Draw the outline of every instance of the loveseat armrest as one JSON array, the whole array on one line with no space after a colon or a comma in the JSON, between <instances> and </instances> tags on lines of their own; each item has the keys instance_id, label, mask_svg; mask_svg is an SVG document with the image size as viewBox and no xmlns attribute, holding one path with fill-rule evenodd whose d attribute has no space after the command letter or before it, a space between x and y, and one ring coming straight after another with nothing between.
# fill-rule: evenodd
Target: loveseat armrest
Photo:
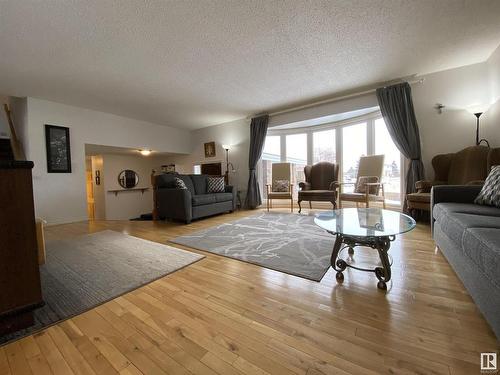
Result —
<instances>
[{"instance_id":1,"label":"loveseat armrest","mask_svg":"<svg viewBox=\"0 0 500 375\"><path fill-rule=\"evenodd\" d=\"M234 186L230 185L225 185L225 192L228 193L232 193L233 198L232 200L233 204L233 208L232 211L236 210L237 206L237 192Z\"/></svg>"},{"instance_id":2,"label":"loveseat armrest","mask_svg":"<svg viewBox=\"0 0 500 375\"><path fill-rule=\"evenodd\" d=\"M473 203L475 199L481 190L482 186L480 185L438 185L432 187L431 192L431 207L439 203L449 202L458 203Z\"/></svg>"},{"instance_id":3,"label":"loveseat armrest","mask_svg":"<svg viewBox=\"0 0 500 375\"><path fill-rule=\"evenodd\" d=\"M311 183L307 182L300 182L299 184L299 188L302 190L311 190L312 188L312 187Z\"/></svg>"},{"instance_id":4,"label":"loveseat armrest","mask_svg":"<svg viewBox=\"0 0 500 375\"><path fill-rule=\"evenodd\" d=\"M485 180L472 180L474 181L470 181L466 184L469 185L478 185L483 186L485 182Z\"/></svg>"},{"instance_id":5,"label":"loveseat armrest","mask_svg":"<svg viewBox=\"0 0 500 375\"><path fill-rule=\"evenodd\" d=\"M338 181L332 181L329 186L329 190L336 190L340 188L340 182Z\"/></svg>"},{"instance_id":6,"label":"loveseat armrest","mask_svg":"<svg viewBox=\"0 0 500 375\"><path fill-rule=\"evenodd\" d=\"M433 186L440 185L444 185L448 184L444 181L436 181L420 180L415 183L415 187L417 191L417 193L430 193Z\"/></svg>"},{"instance_id":7,"label":"loveseat armrest","mask_svg":"<svg viewBox=\"0 0 500 375\"><path fill-rule=\"evenodd\" d=\"M156 190L156 203L159 217L164 218L180 220L190 223L192 219L192 196L189 190L185 189L171 188L162 188Z\"/></svg>"}]
</instances>

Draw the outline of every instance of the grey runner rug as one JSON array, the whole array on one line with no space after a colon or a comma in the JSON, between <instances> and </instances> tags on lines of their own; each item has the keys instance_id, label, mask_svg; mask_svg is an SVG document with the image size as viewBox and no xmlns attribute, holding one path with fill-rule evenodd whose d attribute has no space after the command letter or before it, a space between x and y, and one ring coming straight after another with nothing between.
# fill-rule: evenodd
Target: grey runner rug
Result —
<instances>
[{"instance_id":1,"label":"grey runner rug","mask_svg":"<svg viewBox=\"0 0 500 375\"><path fill-rule=\"evenodd\" d=\"M330 258L335 238L314 224L314 217L295 214L269 213L260 213L230 223L226 223L187 235L175 238L171 242L259 265L265 267L316 281L320 281L330 266Z\"/></svg>"},{"instance_id":2,"label":"grey runner rug","mask_svg":"<svg viewBox=\"0 0 500 375\"><path fill-rule=\"evenodd\" d=\"M42 290L45 306L35 310L35 326L0 337L0 344L24 336L61 320L66 319L90 309L199 260L204 256L172 247L116 232L107 230L102 232L76 237L71 239L47 242L46 251L46 264L40 267Z\"/></svg>"}]
</instances>

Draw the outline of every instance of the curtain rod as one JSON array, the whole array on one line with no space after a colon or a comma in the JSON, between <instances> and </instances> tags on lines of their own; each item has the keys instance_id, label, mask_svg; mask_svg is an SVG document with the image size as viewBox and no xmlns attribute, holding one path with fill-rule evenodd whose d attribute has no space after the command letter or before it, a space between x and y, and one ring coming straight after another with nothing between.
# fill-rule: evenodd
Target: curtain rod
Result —
<instances>
[{"instance_id":1,"label":"curtain rod","mask_svg":"<svg viewBox=\"0 0 500 375\"><path fill-rule=\"evenodd\" d=\"M287 113L320 105L325 104L331 103L343 100L361 96L374 92L378 89L376 88L371 89L346 95L331 98L303 105L285 109L278 111L273 112L268 114L270 116L274 116ZM407 81L403 81L410 84L423 83L425 79L421 78L422 79ZM379 87L385 87L384 85Z\"/></svg>"}]
</instances>

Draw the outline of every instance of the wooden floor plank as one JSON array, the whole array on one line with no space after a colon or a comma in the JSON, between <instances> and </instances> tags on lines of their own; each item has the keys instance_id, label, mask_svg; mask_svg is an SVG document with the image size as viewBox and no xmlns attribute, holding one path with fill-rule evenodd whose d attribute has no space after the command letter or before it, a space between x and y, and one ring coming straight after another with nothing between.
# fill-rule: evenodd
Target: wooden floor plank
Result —
<instances>
[{"instance_id":1,"label":"wooden floor plank","mask_svg":"<svg viewBox=\"0 0 500 375\"><path fill-rule=\"evenodd\" d=\"M10 375L11 373L9 364L7 356L4 347L0 347L0 375Z\"/></svg>"},{"instance_id":2,"label":"wooden floor plank","mask_svg":"<svg viewBox=\"0 0 500 375\"><path fill-rule=\"evenodd\" d=\"M56 375L70 374L74 374L74 373L66 361L60 351L64 351L67 349L62 347L58 348L55 343L50 336L48 330L45 330L35 335L35 339L40 349L48 363L52 372Z\"/></svg>"}]
</instances>

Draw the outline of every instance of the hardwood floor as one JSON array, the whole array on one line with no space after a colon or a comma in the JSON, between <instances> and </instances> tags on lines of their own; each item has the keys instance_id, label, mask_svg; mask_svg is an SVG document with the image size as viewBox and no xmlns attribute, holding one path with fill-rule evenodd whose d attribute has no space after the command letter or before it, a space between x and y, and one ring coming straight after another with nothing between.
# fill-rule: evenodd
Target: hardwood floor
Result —
<instances>
[{"instance_id":1,"label":"hardwood floor","mask_svg":"<svg viewBox=\"0 0 500 375\"><path fill-rule=\"evenodd\" d=\"M480 352L499 351L498 342L444 257L435 248L427 225L420 225L413 231L400 237L394 242L390 251L394 259L393 280L386 294L377 289L375 275L348 270L343 284L337 284L332 270L318 283L238 261L202 252L207 258L78 316L0 348L0 374L206 374L378 374L382 373L455 374L479 374ZM116 221L66 224L47 228L47 239L64 238L109 229L163 243L179 235L253 214L247 210L194 222L189 225L166 223ZM359 259L376 260L374 252L368 250L355 253Z\"/></svg>"}]
</instances>

